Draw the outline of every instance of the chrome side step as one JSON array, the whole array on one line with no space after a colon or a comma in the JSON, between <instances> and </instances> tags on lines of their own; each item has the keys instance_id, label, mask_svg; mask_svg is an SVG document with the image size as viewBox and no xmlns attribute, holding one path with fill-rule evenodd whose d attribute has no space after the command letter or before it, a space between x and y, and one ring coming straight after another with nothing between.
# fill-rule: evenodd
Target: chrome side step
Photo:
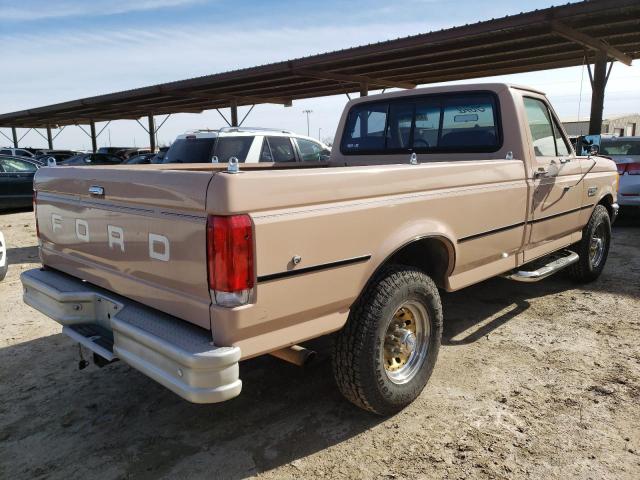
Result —
<instances>
[{"instance_id":1,"label":"chrome side step","mask_svg":"<svg viewBox=\"0 0 640 480\"><path fill-rule=\"evenodd\" d=\"M549 262L542 265L538 268L534 270L513 270L502 275L503 277L511 280L530 283L539 281L552 275L574 263L579 260L579 254L568 250L564 250L543 259L532 262L530 265L534 265L546 260Z\"/></svg>"}]
</instances>

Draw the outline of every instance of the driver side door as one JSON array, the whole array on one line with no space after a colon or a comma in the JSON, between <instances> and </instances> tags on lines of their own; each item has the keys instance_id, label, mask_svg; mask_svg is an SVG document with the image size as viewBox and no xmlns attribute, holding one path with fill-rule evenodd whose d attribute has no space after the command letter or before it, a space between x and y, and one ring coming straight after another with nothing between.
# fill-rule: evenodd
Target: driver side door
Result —
<instances>
[{"instance_id":1,"label":"driver side door","mask_svg":"<svg viewBox=\"0 0 640 480\"><path fill-rule=\"evenodd\" d=\"M523 100L530 133L532 166L530 181L533 187L530 209L530 233L529 246L535 249L529 253L529 259L525 253L525 261L541 254L545 244L562 239L579 229L580 221L581 178L582 174L581 164L576 158L551 109L543 97L525 96ZM556 249L555 244L550 249Z\"/></svg>"}]
</instances>

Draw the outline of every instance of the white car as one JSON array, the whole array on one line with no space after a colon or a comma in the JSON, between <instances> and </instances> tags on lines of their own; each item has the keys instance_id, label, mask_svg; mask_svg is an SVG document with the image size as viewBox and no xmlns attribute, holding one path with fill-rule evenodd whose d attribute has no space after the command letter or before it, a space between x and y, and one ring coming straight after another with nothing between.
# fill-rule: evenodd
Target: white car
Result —
<instances>
[{"instance_id":1,"label":"white car","mask_svg":"<svg viewBox=\"0 0 640 480\"><path fill-rule=\"evenodd\" d=\"M0 155L21 156L31 158L35 157L35 155L29 151L24 149L8 147L2 147L4 148L0 148Z\"/></svg>"},{"instance_id":2,"label":"white car","mask_svg":"<svg viewBox=\"0 0 640 480\"><path fill-rule=\"evenodd\" d=\"M0 234L0 281L4 279L8 270L6 246L5 240L1 231Z\"/></svg>"},{"instance_id":3,"label":"white car","mask_svg":"<svg viewBox=\"0 0 640 480\"><path fill-rule=\"evenodd\" d=\"M162 163L228 163L230 158L235 157L240 163L277 162L316 162L328 160L330 155L329 147L310 137L303 136L284 130L257 128L226 127L218 130L194 130L178 136L163 159Z\"/></svg>"},{"instance_id":4,"label":"white car","mask_svg":"<svg viewBox=\"0 0 640 480\"><path fill-rule=\"evenodd\" d=\"M616 163L618 168L619 178L619 185L618 202L621 207L640 207L640 136L611 137L607 136L602 136L600 143L600 153L613 159Z\"/></svg>"}]
</instances>

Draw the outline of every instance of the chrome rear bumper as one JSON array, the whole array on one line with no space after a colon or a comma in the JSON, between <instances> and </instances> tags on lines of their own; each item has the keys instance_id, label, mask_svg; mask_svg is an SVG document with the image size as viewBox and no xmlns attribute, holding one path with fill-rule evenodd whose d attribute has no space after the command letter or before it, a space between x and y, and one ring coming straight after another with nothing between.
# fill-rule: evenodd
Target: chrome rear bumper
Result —
<instances>
[{"instance_id":1,"label":"chrome rear bumper","mask_svg":"<svg viewBox=\"0 0 640 480\"><path fill-rule=\"evenodd\" d=\"M55 270L32 269L21 274L24 302L63 325L63 332L106 360L120 359L189 401L196 403L209 403L220 402L237 396L241 390L238 363L241 355L239 347L220 347L212 345L211 332ZM106 332L106 335L96 335L95 331Z\"/></svg>"}]
</instances>

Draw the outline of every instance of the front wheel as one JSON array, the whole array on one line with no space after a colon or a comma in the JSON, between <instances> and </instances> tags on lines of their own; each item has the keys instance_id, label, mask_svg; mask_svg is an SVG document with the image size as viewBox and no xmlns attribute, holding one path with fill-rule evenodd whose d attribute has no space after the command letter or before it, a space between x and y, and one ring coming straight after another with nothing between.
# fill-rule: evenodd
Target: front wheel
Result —
<instances>
[{"instance_id":1,"label":"front wheel","mask_svg":"<svg viewBox=\"0 0 640 480\"><path fill-rule=\"evenodd\" d=\"M383 415L395 413L411 403L423 390L434 368L441 341L443 322L442 308L437 288L431 279L424 273L413 268L398 265L388 267L379 274L352 308L346 326L337 334L333 358L334 375L339 388L346 398L361 408Z\"/></svg>"},{"instance_id":2,"label":"front wheel","mask_svg":"<svg viewBox=\"0 0 640 480\"><path fill-rule=\"evenodd\" d=\"M597 205L594 210L587 225L583 228L582 239L574 247L580 258L576 263L571 266L569 272L574 281L581 283L587 283L596 280L603 271L608 255L611 239L611 222L607 209L602 205Z\"/></svg>"}]
</instances>

